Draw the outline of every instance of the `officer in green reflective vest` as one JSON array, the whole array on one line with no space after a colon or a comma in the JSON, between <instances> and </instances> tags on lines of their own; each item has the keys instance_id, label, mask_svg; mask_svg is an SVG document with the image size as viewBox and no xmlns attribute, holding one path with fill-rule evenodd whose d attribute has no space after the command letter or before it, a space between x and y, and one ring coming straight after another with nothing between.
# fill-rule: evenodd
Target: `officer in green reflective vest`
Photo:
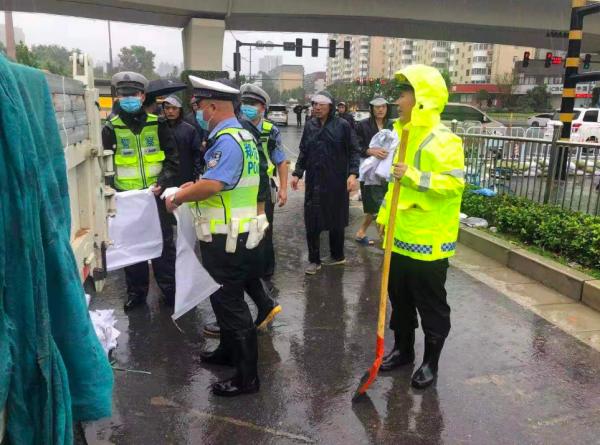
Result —
<instances>
[{"instance_id":1,"label":"officer in green reflective vest","mask_svg":"<svg viewBox=\"0 0 600 445\"><path fill-rule=\"evenodd\" d=\"M393 350L384 357L380 370L384 372L412 364L415 357L415 330L418 326L417 312L420 317L425 340L423 362L412 378L412 386L421 390L429 386L436 380L441 352L451 327L450 312L445 285L448 267L448 258L454 255L457 245L460 206L464 187L464 154L462 140L441 123L441 114L448 100L448 92L445 81L437 69L422 65L412 65L396 73L398 96L396 103L399 116L393 126L399 138L406 129L409 133L404 162L396 160L391 172L401 183L394 231L388 290L392 308L390 327L394 332L395 341ZM393 185L389 184L388 191L377 218L377 224L387 225Z\"/></svg>"},{"instance_id":2,"label":"officer in green reflective vest","mask_svg":"<svg viewBox=\"0 0 600 445\"><path fill-rule=\"evenodd\" d=\"M265 239L264 272L262 277L269 282L275 271L275 258L272 235L274 206L277 202L280 208L285 205L287 200L288 166L279 129L270 121L265 118L271 97L261 88L252 84L241 85L241 103L242 126L246 122L250 124L250 130L259 137L260 144L259 151L261 158L261 180L258 199L259 203L259 212L264 211L270 224ZM278 179L278 186L274 178Z\"/></svg>"},{"instance_id":3,"label":"officer in green reflective vest","mask_svg":"<svg viewBox=\"0 0 600 445\"><path fill-rule=\"evenodd\" d=\"M239 97L239 91L220 81L210 81L189 75L198 102L197 119L200 126L210 132L205 157L206 171L198 182L184 184L176 193L167 198L167 207L170 211L185 202L195 202L200 211L196 224L200 242L202 263L210 274L222 287L210 297L220 330L220 344L214 351L200 353L202 362L235 367L236 371L232 378L212 385L212 393L221 396L235 396L240 394L257 392L259 388L257 368L258 353L256 328L249 309L244 300L244 291L265 294L260 279L260 236L263 232L258 228L266 226L266 217L257 214L257 198L260 179L259 154L252 134L242 128L234 113L234 103Z\"/></svg>"},{"instance_id":4,"label":"officer in green reflective vest","mask_svg":"<svg viewBox=\"0 0 600 445\"><path fill-rule=\"evenodd\" d=\"M152 114L147 114L142 108L148 81L143 75L133 72L119 72L112 77L112 86L116 89L118 103L115 115L108 120L102 132L103 146L105 150L113 150L115 173L112 186L119 191L138 190L153 187L156 196L163 238L163 251L161 257L152 260L153 272L166 304L173 305L175 293L175 248L173 240L172 216L168 215L163 201L158 198L165 188L177 185L178 171L178 159L175 142L166 122ZM128 299L124 307L128 310L145 303L149 286L149 270L147 262L125 267Z\"/></svg>"}]
</instances>

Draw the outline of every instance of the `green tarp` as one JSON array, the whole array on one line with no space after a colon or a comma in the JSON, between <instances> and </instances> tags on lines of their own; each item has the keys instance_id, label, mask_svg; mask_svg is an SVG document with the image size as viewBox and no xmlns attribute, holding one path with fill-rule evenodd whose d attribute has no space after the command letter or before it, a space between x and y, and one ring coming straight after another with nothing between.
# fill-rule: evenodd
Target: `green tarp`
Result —
<instances>
[{"instance_id":1,"label":"green tarp","mask_svg":"<svg viewBox=\"0 0 600 445\"><path fill-rule=\"evenodd\" d=\"M77 420L90 420L111 416L113 378L112 371L91 325L80 280L69 241L70 227L69 202L64 154L45 77L40 71L11 63L0 54L0 407L5 406L7 410L7 437L12 445L56 445L72 443L72 421Z\"/></svg>"}]
</instances>

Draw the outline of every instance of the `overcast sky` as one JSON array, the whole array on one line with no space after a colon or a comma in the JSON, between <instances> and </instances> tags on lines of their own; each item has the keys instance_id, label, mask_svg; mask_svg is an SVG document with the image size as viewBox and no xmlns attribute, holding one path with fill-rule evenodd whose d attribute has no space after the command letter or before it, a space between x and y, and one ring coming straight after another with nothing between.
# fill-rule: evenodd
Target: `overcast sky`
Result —
<instances>
[{"instance_id":1,"label":"overcast sky","mask_svg":"<svg viewBox=\"0 0 600 445\"><path fill-rule=\"evenodd\" d=\"M57 44L71 49L77 48L91 55L96 62L109 62L107 21L54 15L14 12L13 17L14 26L23 30L27 44ZM111 22L111 28L114 64L118 63L118 54L121 47L133 45L142 45L156 54L155 63L157 67L162 62L179 66L183 61L181 29L119 22ZM280 43L284 41L294 41L296 37L304 38L304 45L309 45L312 38L320 38L320 46L326 46L326 34L277 33L238 31L226 31L224 40L223 69L232 70L232 54L235 49L235 38L245 42L251 42L259 40ZM284 52L279 49L257 51L252 49L252 72L256 73L258 69L258 59L263 55L273 55L282 54L284 63L305 65L305 74L326 69L326 49L320 51L320 57L314 59L310 55L310 49L304 51L304 57L298 59L293 52ZM241 50L243 72L248 72L249 47ZM0 14L0 23L4 23L4 14Z\"/></svg>"}]
</instances>

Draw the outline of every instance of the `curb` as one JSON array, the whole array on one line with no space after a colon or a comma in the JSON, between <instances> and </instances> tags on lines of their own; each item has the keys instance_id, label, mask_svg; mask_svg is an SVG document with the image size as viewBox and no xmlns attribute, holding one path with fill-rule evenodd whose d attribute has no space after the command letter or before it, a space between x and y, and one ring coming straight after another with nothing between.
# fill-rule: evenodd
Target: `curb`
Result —
<instances>
[{"instance_id":1,"label":"curb","mask_svg":"<svg viewBox=\"0 0 600 445\"><path fill-rule=\"evenodd\" d=\"M582 303L595 310L600 312L600 280L537 254L528 251L480 230L466 227L460 227L459 234L459 242L493 259L503 265L535 280L549 287L574 300Z\"/></svg>"}]
</instances>

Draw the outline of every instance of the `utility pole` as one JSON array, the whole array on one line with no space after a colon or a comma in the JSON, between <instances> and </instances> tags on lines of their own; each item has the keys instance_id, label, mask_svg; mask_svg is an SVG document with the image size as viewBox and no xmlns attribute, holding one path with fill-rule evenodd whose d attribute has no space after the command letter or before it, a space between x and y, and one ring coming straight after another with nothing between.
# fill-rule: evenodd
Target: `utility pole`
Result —
<instances>
[{"instance_id":1,"label":"utility pole","mask_svg":"<svg viewBox=\"0 0 600 445\"><path fill-rule=\"evenodd\" d=\"M109 71L110 69L109 75L112 76L113 72L113 63L112 48L111 27L111 23L109 19L108 22L108 32L109 52Z\"/></svg>"},{"instance_id":2,"label":"utility pole","mask_svg":"<svg viewBox=\"0 0 600 445\"><path fill-rule=\"evenodd\" d=\"M16 60L16 47L15 43L13 21L12 16L11 5L12 7L10 0L7 3L7 9L5 12L5 22L6 46L7 56L13 60Z\"/></svg>"}]
</instances>

